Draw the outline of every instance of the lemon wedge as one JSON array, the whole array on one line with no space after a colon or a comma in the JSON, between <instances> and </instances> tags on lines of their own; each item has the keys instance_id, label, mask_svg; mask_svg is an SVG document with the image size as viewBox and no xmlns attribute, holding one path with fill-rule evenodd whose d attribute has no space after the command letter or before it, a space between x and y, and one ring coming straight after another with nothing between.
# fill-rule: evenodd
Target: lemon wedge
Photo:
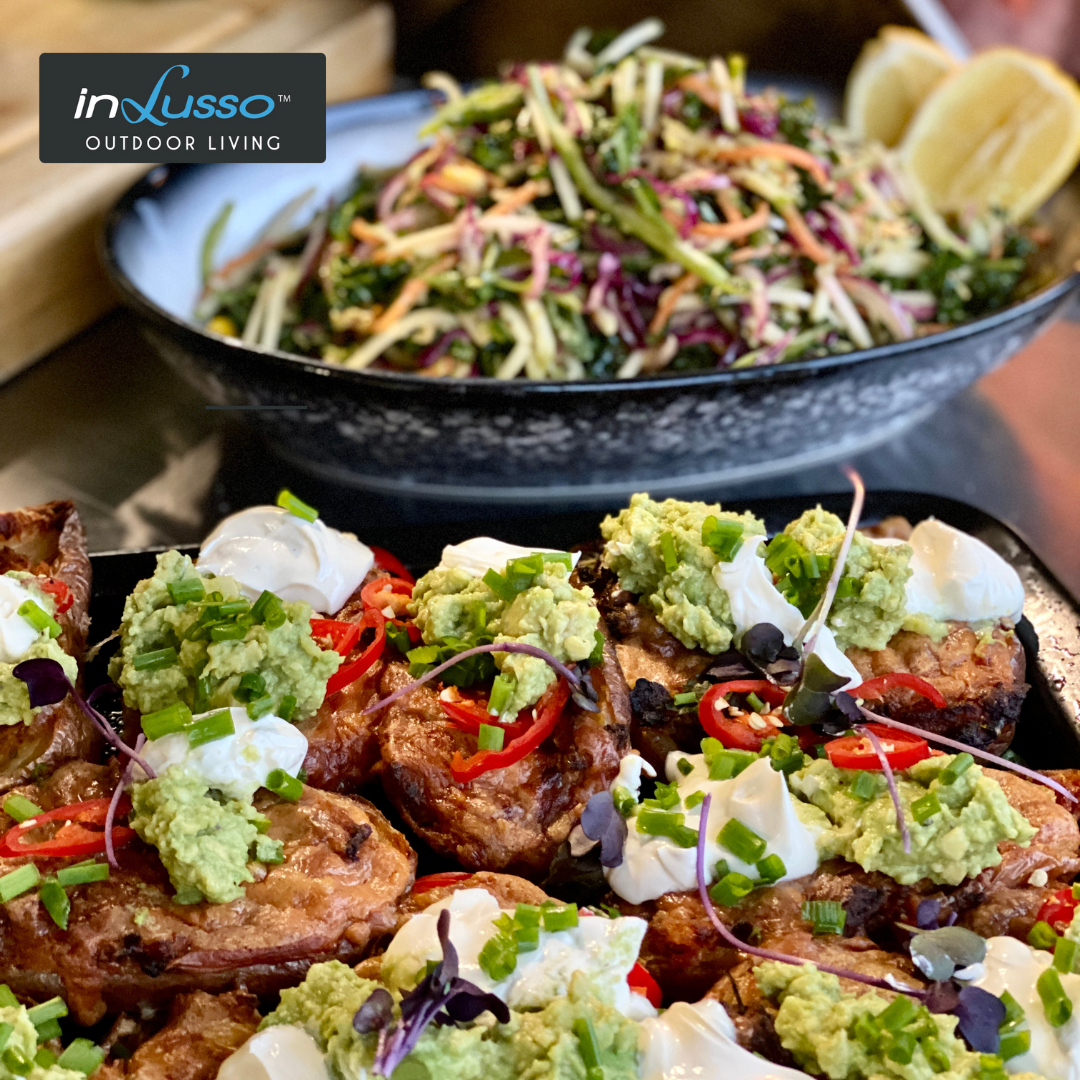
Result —
<instances>
[{"instance_id":1,"label":"lemon wedge","mask_svg":"<svg viewBox=\"0 0 1080 1080\"><path fill-rule=\"evenodd\" d=\"M1026 219L1065 180L1080 159L1080 86L1051 62L1008 46L981 52L962 69L938 85L925 100L910 123L898 150L905 168L921 184L935 207L942 212L1001 208L1014 220Z\"/></svg>"},{"instance_id":2,"label":"lemon wedge","mask_svg":"<svg viewBox=\"0 0 1080 1080\"><path fill-rule=\"evenodd\" d=\"M864 46L849 76L845 96L845 123L856 136L878 140L890 148L899 142L910 120L930 92L960 65L946 49L922 32L898 26L885 26L878 35Z\"/></svg>"}]
</instances>

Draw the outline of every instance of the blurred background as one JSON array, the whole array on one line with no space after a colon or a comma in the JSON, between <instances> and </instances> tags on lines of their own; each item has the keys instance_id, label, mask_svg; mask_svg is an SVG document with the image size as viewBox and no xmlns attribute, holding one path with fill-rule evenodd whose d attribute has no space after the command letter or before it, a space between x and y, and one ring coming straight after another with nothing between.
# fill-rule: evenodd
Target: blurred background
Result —
<instances>
[{"instance_id":1,"label":"blurred background","mask_svg":"<svg viewBox=\"0 0 1080 1080\"><path fill-rule=\"evenodd\" d=\"M557 56L576 27L619 28L658 14L669 27L664 44L701 54L736 51L746 54L754 71L806 87L835 108L858 50L885 24L920 25L956 50L1007 41L1051 56L1070 71L1080 73L1080 13L1072 0L917 0L754 0L546 0L528 5L498 0L44 0L0 0L0 447L0 506L7 508L66 496L76 499L89 529L92 550L195 541L222 515L244 504L271 498L284 483L321 508L329 522L359 530L371 520L421 523L511 511L392 499L332 486L282 462L249 431L240 415L212 409L161 362L139 336L132 313L119 309L97 261L96 244L103 213L146 167L126 165L44 165L36 160L37 55L43 51L315 51L327 53L329 102L414 86L427 69L443 69L464 80L493 74L505 60ZM1065 319L1013 360L914 429L856 462L872 487L930 491L963 499L1014 524L1075 593L1080 585L1080 427L1075 421L1080 324ZM838 490L844 484L835 468L821 468L709 494L727 501L749 496Z\"/></svg>"}]
</instances>

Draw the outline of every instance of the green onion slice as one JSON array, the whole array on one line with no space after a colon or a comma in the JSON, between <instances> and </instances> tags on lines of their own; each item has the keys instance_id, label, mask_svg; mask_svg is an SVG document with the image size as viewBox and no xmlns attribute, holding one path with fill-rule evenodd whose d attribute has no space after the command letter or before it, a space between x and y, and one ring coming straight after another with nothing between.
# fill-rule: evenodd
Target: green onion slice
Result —
<instances>
[{"instance_id":1,"label":"green onion slice","mask_svg":"<svg viewBox=\"0 0 1080 1080\"><path fill-rule=\"evenodd\" d=\"M235 725L230 711L226 709L209 715L193 722L187 730L189 746L193 749L204 744L215 741L235 733Z\"/></svg>"},{"instance_id":2,"label":"green onion slice","mask_svg":"<svg viewBox=\"0 0 1080 1080\"><path fill-rule=\"evenodd\" d=\"M104 1057L104 1051L86 1038L76 1038L62 1053L57 1063L61 1067L84 1073L89 1076L97 1069Z\"/></svg>"},{"instance_id":3,"label":"green onion slice","mask_svg":"<svg viewBox=\"0 0 1080 1080\"><path fill-rule=\"evenodd\" d=\"M7 903L38 885L41 880L41 876L35 864L27 863L0 877L0 903Z\"/></svg>"},{"instance_id":4,"label":"green onion slice","mask_svg":"<svg viewBox=\"0 0 1080 1080\"><path fill-rule=\"evenodd\" d=\"M57 870L56 878L61 886L68 887L86 884L94 882L108 880L110 871L109 865L104 862L87 861Z\"/></svg>"},{"instance_id":5,"label":"green onion slice","mask_svg":"<svg viewBox=\"0 0 1080 1080\"><path fill-rule=\"evenodd\" d=\"M176 649L172 647L161 648L134 656L132 664L135 671L152 671L161 670L175 665L179 659Z\"/></svg>"},{"instance_id":6,"label":"green onion slice","mask_svg":"<svg viewBox=\"0 0 1080 1080\"><path fill-rule=\"evenodd\" d=\"M16 794L8 797L3 803L3 811L17 823L20 824L42 813L42 809L25 797Z\"/></svg>"},{"instance_id":7,"label":"green onion slice","mask_svg":"<svg viewBox=\"0 0 1080 1080\"><path fill-rule=\"evenodd\" d=\"M718 843L724 847L743 862L753 865L764 856L767 844L765 840L735 818L731 818L725 823L718 836Z\"/></svg>"},{"instance_id":8,"label":"green onion slice","mask_svg":"<svg viewBox=\"0 0 1080 1080\"><path fill-rule=\"evenodd\" d=\"M807 901L802 904L801 913L803 919L813 923L813 935L834 934L842 934L846 923L846 912L842 905L839 901Z\"/></svg>"},{"instance_id":9,"label":"green onion slice","mask_svg":"<svg viewBox=\"0 0 1080 1080\"><path fill-rule=\"evenodd\" d=\"M33 600L28 599L19 606L18 613L37 631L47 631L50 638L57 638L61 632L61 628L58 622Z\"/></svg>"},{"instance_id":10,"label":"green onion slice","mask_svg":"<svg viewBox=\"0 0 1080 1080\"><path fill-rule=\"evenodd\" d=\"M273 769L267 778L264 786L284 800L294 802L299 800L303 791L303 785L300 780L290 775L281 769Z\"/></svg>"},{"instance_id":11,"label":"green onion slice","mask_svg":"<svg viewBox=\"0 0 1080 1080\"><path fill-rule=\"evenodd\" d=\"M288 490L283 488L278 494L276 502L277 506L286 510L292 514L310 522L316 521L319 515L317 510L299 499Z\"/></svg>"},{"instance_id":12,"label":"green onion slice","mask_svg":"<svg viewBox=\"0 0 1080 1080\"><path fill-rule=\"evenodd\" d=\"M192 713L185 703L177 701L163 709L142 715L142 731L151 742L167 735L183 731L190 727L192 723Z\"/></svg>"},{"instance_id":13,"label":"green onion slice","mask_svg":"<svg viewBox=\"0 0 1080 1080\"><path fill-rule=\"evenodd\" d=\"M70 901L64 889L57 879L48 879L42 885L39 892L39 897L46 910L56 924L65 931L68 927L68 919L70 911Z\"/></svg>"}]
</instances>

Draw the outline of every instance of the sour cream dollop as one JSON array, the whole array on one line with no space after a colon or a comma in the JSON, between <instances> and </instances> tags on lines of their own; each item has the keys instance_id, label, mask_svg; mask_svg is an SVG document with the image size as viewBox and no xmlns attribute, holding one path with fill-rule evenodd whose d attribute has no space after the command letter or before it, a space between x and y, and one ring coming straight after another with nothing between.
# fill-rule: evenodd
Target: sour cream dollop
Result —
<instances>
[{"instance_id":1,"label":"sour cream dollop","mask_svg":"<svg viewBox=\"0 0 1080 1080\"><path fill-rule=\"evenodd\" d=\"M192 748L185 733L170 734L146 743L142 755L158 775L173 766L179 766L203 779L207 786L221 791L229 797L239 799L247 798L263 785L271 770L280 769L295 777L304 763L308 747L307 739L294 725L276 716L268 715L254 722L250 719L244 707L234 706L229 709L235 729L234 734ZM146 777L139 766L135 766L135 780L140 781ZM194 719L213 714L205 712Z\"/></svg>"},{"instance_id":2,"label":"sour cream dollop","mask_svg":"<svg viewBox=\"0 0 1080 1080\"><path fill-rule=\"evenodd\" d=\"M201 571L236 578L248 599L255 600L265 589L288 601L307 601L316 612L331 614L340 610L374 565L372 550L353 536L327 526L320 520L309 522L279 507L257 506L238 512L219 523L202 544L197 564Z\"/></svg>"},{"instance_id":3,"label":"sour cream dollop","mask_svg":"<svg viewBox=\"0 0 1080 1080\"><path fill-rule=\"evenodd\" d=\"M768 1062L738 1045L734 1025L721 1004L710 998L694 1003L676 1002L659 1017L644 1020L641 1024L639 1043L643 1058L640 1072L641 1080L688 1080L693 1077L706 1078L723 1076L725 1080L764 1080L775 1077L779 1080L807 1080L807 1074Z\"/></svg>"},{"instance_id":4,"label":"sour cream dollop","mask_svg":"<svg viewBox=\"0 0 1080 1080\"><path fill-rule=\"evenodd\" d=\"M789 880L812 873L819 865L814 832L798 816L783 773L774 771L768 758L759 759L731 780L710 781L704 755L688 755L676 752L668 755L666 766L668 781L676 784L682 803L674 809L684 814L686 826L698 831L702 804L687 809L685 799L696 791L712 794L705 859L710 875L717 861L725 858L730 869L756 880L756 867L742 861L715 840L726 821L734 817L767 842L766 855L776 854L784 861L785 873L780 880ZM609 886L622 898L637 905L667 893L697 890L696 848L680 848L670 838L640 833L632 816L620 866L604 870ZM685 758L694 768L684 777L676 763Z\"/></svg>"},{"instance_id":5,"label":"sour cream dollop","mask_svg":"<svg viewBox=\"0 0 1080 1080\"><path fill-rule=\"evenodd\" d=\"M508 560L525 557L535 553L554 553L556 549L537 547L523 547L483 536L471 538L457 545L448 545L443 548L439 569L462 569L474 577L482 577L490 568L502 573ZM572 566L576 566L581 553L571 553Z\"/></svg>"},{"instance_id":6,"label":"sour cream dollop","mask_svg":"<svg viewBox=\"0 0 1080 1080\"><path fill-rule=\"evenodd\" d=\"M14 578L0 573L0 662L13 664L19 661L39 636L39 632L18 612L18 608L27 600L34 600L34 595Z\"/></svg>"},{"instance_id":7,"label":"sour cream dollop","mask_svg":"<svg viewBox=\"0 0 1080 1080\"><path fill-rule=\"evenodd\" d=\"M783 597L774 585L772 573L767 567L759 549L766 539L761 536L744 536L743 543L731 562L718 562L713 570L714 580L728 595L737 636L761 622L771 623L782 631L786 645L790 645L805 622L805 618L797 608ZM847 685L857 684L863 681L857 670L836 644L834 635L828 627L823 627L817 637L814 651L832 672L847 679Z\"/></svg>"},{"instance_id":8,"label":"sour cream dollop","mask_svg":"<svg viewBox=\"0 0 1080 1080\"><path fill-rule=\"evenodd\" d=\"M572 974L580 971L614 990L614 1007L632 1019L655 1015L655 1010L644 997L631 991L625 978L635 963L648 923L636 917L610 918L580 915L577 927L550 933L541 928L537 950L518 953L516 969L507 977L495 982L480 965L479 956L485 944L499 932L494 922L503 912L496 898L484 889L460 890L414 915L395 935L382 959L382 978L390 988L410 987L429 960L439 960L442 954L437 932L438 915L443 909L451 911L450 938L458 953L460 975L487 991L494 992L513 1009L539 1008L567 993Z\"/></svg>"},{"instance_id":9,"label":"sour cream dollop","mask_svg":"<svg viewBox=\"0 0 1080 1080\"><path fill-rule=\"evenodd\" d=\"M1048 1022L1036 985L1038 978L1053 963L1050 952L1035 949L1014 938L1001 936L988 939L986 956L982 966L986 971L971 984L999 996L1007 989L1024 1010L1025 1016L1018 1029L1031 1032L1031 1049L1005 1062L1008 1072L1033 1072L1052 1080L1078 1080L1080 1076L1080 974L1060 974L1061 985L1075 1006L1073 1016L1062 1026L1054 1029Z\"/></svg>"},{"instance_id":10,"label":"sour cream dollop","mask_svg":"<svg viewBox=\"0 0 1080 1080\"><path fill-rule=\"evenodd\" d=\"M223 1062L217 1075L219 1080L329 1080L330 1075L325 1063L325 1059L314 1039L298 1026L280 1025L267 1028L250 1037L242 1046Z\"/></svg>"}]
</instances>

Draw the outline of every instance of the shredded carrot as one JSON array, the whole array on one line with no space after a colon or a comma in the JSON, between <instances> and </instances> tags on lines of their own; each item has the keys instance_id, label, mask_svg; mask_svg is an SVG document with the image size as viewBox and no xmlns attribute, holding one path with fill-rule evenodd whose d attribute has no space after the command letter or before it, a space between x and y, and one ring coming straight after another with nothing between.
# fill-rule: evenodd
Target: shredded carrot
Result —
<instances>
[{"instance_id":1,"label":"shredded carrot","mask_svg":"<svg viewBox=\"0 0 1080 1080\"><path fill-rule=\"evenodd\" d=\"M720 105L719 94L715 83L707 75L699 74L689 74L680 79L677 84L680 88L692 92L715 111L719 112Z\"/></svg>"},{"instance_id":2,"label":"shredded carrot","mask_svg":"<svg viewBox=\"0 0 1080 1080\"><path fill-rule=\"evenodd\" d=\"M747 237L767 224L770 214L770 207L768 203L763 202L753 214L740 220L721 223L700 222L694 227L693 232L698 235L710 238L718 238L735 239Z\"/></svg>"},{"instance_id":3,"label":"shredded carrot","mask_svg":"<svg viewBox=\"0 0 1080 1080\"><path fill-rule=\"evenodd\" d=\"M378 247L387 242L386 230L377 228L363 218L357 215L350 224L349 229L352 236L358 241L370 244L374 247Z\"/></svg>"},{"instance_id":4,"label":"shredded carrot","mask_svg":"<svg viewBox=\"0 0 1080 1080\"><path fill-rule=\"evenodd\" d=\"M667 288L661 294L656 312L648 327L649 333L657 336L663 331L674 312L677 303L680 297L700 284L698 277L692 273L687 273Z\"/></svg>"},{"instance_id":5,"label":"shredded carrot","mask_svg":"<svg viewBox=\"0 0 1080 1080\"><path fill-rule=\"evenodd\" d=\"M728 190L722 189L717 192L717 198L724 212L725 216L729 222L734 222L741 221L744 216L740 210L732 192Z\"/></svg>"},{"instance_id":6,"label":"shredded carrot","mask_svg":"<svg viewBox=\"0 0 1080 1080\"><path fill-rule=\"evenodd\" d=\"M783 209L782 213L792 236L805 255L818 264L823 264L838 261L837 254L826 248L814 235L798 210L794 206L790 205Z\"/></svg>"},{"instance_id":7,"label":"shredded carrot","mask_svg":"<svg viewBox=\"0 0 1080 1080\"><path fill-rule=\"evenodd\" d=\"M430 277L449 269L456 261L456 255L447 255L433 264L420 275L410 278L405 282L396 298L372 325L371 334L379 334L388 329L414 307L427 293Z\"/></svg>"},{"instance_id":8,"label":"shredded carrot","mask_svg":"<svg viewBox=\"0 0 1080 1080\"><path fill-rule=\"evenodd\" d=\"M484 216L489 217L503 216L513 212L532 201L540 194L539 184L530 180L518 187L508 190L504 196L498 198L496 205L489 209Z\"/></svg>"},{"instance_id":9,"label":"shredded carrot","mask_svg":"<svg viewBox=\"0 0 1080 1080\"><path fill-rule=\"evenodd\" d=\"M213 278L219 280L224 280L235 270L254 261L278 247L278 241L264 240L258 242L246 251L237 256L214 271Z\"/></svg>"},{"instance_id":10,"label":"shredded carrot","mask_svg":"<svg viewBox=\"0 0 1080 1080\"><path fill-rule=\"evenodd\" d=\"M750 145L732 145L716 147L713 152L716 157L735 162L749 160L761 157L773 157L782 159L807 171L821 188L828 188L830 184L828 175L821 161L807 150L785 143L764 142Z\"/></svg>"},{"instance_id":11,"label":"shredded carrot","mask_svg":"<svg viewBox=\"0 0 1080 1080\"><path fill-rule=\"evenodd\" d=\"M765 258L774 255L778 252L780 245L773 246L747 247L737 249L728 256L730 262L736 264L757 259Z\"/></svg>"}]
</instances>

